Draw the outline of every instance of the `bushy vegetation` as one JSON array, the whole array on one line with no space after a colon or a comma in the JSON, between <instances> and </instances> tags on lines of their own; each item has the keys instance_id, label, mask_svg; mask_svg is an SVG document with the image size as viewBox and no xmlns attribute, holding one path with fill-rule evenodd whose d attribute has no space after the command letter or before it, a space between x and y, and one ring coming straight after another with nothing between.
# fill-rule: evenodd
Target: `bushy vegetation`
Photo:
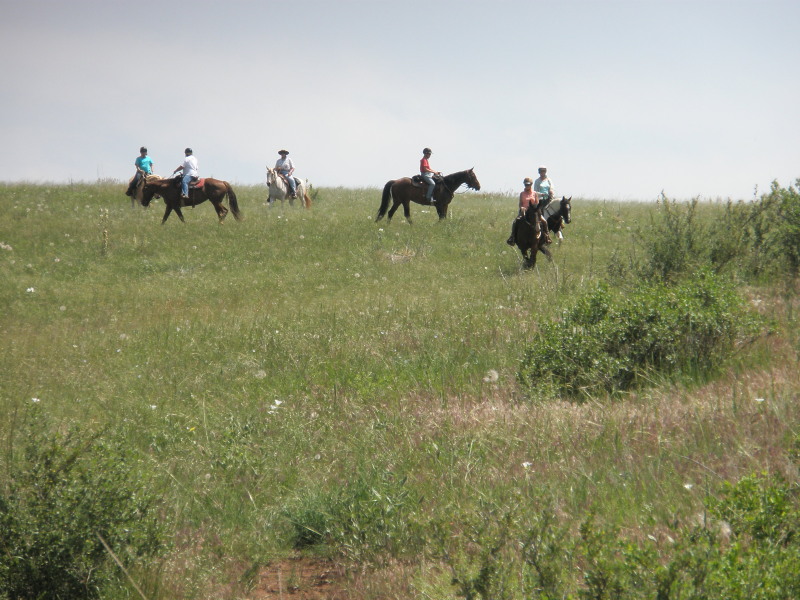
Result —
<instances>
[{"instance_id":1,"label":"bushy vegetation","mask_svg":"<svg viewBox=\"0 0 800 600\"><path fill-rule=\"evenodd\" d=\"M558 319L540 325L521 363L519 379L532 395L539 398L569 397L581 400L631 390L643 384L681 374L705 376L721 367L740 343L758 331L754 318L745 310L744 303L732 287L709 272L703 272L678 284L650 283L639 284L622 293L613 293L607 285L601 285L581 298Z\"/></svg>"},{"instance_id":2,"label":"bushy vegetation","mask_svg":"<svg viewBox=\"0 0 800 600\"><path fill-rule=\"evenodd\" d=\"M122 567L161 554L165 547L163 515L158 513L159 503L157 496L132 460L130 453L118 447L100 432L91 433L72 426L65 434L54 429L40 410L31 410L15 433L18 458L10 462L8 476L0 494L0 596L14 600L37 598L82 599L99 597L102 591L124 579Z\"/></svg>"},{"instance_id":3,"label":"bushy vegetation","mask_svg":"<svg viewBox=\"0 0 800 600\"><path fill-rule=\"evenodd\" d=\"M532 513L507 506L484 507L475 515L481 517L467 526L462 547L455 548L452 541L442 537L442 555L453 575L451 583L458 597L473 600L532 598L540 599L623 600L669 599L698 600L709 598L775 600L796 598L800 592L800 501L798 486L777 475L762 474L743 477L737 484L724 484L718 496L707 496L701 520L637 540L589 512L579 525L576 537L553 515L553 506L545 503Z\"/></svg>"},{"instance_id":4,"label":"bushy vegetation","mask_svg":"<svg viewBox=\"0 0 800 600\"><path fill-rule=\"evenodd\" d=\"M716 209L713 219L701 214L701 205L697 199L687 203L674 202L662 194L647 226L642 226L637 233L637 244L626 253L618 254L610 264L610 274L619 280L620 273L650 280L669 281L699 269L710 269L718 273L723 272L743 280L755 281L774 280L783 276L796 277L800 268L800 204L800 181L783 189L776 181L771 186L770 192L750 201L727 202L723 207Z\"/></svg>"}]
</instances>

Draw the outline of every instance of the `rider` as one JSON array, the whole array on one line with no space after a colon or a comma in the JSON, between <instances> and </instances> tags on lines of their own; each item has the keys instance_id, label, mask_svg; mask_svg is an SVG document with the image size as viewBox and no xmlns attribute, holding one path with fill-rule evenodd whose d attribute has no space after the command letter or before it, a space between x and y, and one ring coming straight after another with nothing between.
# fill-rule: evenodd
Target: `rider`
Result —
<instances>
[{"instance_id":1,"label":"rider","mask_svg":"<svg viewBox=\"0 0 800 600\"><path fill-rule=\"evenodd\" d=\"M143 146L140 149L140 155L135 160L135 165L137 168L136 172L126 192L126 195L132 196L141 178L141 172L144 172L145 176L152 174L153 161L147 154L147 148Z\"/></svg>"},{"instance_id":2,"label":"rider","mask_svg":"<svg viewBox=\"0 0 800 600\"><path fill-rule=\"evenodd\" d=\"M182 194L181 198L188 199L188 185L191 180L198 177L198 163L196 157L194 157L192 149L187 147L185 150L185 158L182 164L173 171L174 174L182 170L181 190Z\"/></svg>"},{"instance_id":3,"label":"rider","mask_svg":"<svg viewBox=\"0 0 800 600\"><path fill-rule=\"evenodd\" d=\"M425 196L425 200L435 204L435 199L433 198L433 194L435 186L434 176L441 176L441 172L434 171L429 164L429 159L432 153L431 149L427 147L423 149L423 157L420 161L420 175L422 179L428 186Z\"/></svg>"},{"instance_id":4,"label":"rider","mask_svg":"<svg viewBox=\"0 0 800 600\"><path fill-rule=\"evenodd\" d=\"M275 169L282 175L283 175L288 185L289 185L291 198L297 198L296 183L292 175L295 169L294 168L292 160L288 158L289 151L282 149L277 153L282 157L276 162Z\"/></svg>"},{"instance_id":5,"label":"rider","mask_svg":"<svg viewBox=\"0 0 800 600\"><path fill-rule=\"evenodd\" d=\"M547 175L547 167L543 165L538 168L539 177L535 180L533 188L534 190L542 195L542 205L543 209L554 197L554 187Z\"/></svg>"},{"instance_id":6,"label":"rider","mask_svg":"<svg viewBox=\"0 0 800 600\"><path fill-rule=\"evenodd\" d=\"M512 224L511 234L506 243L512 247L515 242L516 232L520 221L524 216L529 208L536 210L542 195L532 189L533 181L530 177L526 177L523 181L524 188L519 197L519 208L517 216ZM542 229L547 243L551 242L548 231L546 219L540 214L540 218L542 222Z\"/></svg>"}]
</instances>

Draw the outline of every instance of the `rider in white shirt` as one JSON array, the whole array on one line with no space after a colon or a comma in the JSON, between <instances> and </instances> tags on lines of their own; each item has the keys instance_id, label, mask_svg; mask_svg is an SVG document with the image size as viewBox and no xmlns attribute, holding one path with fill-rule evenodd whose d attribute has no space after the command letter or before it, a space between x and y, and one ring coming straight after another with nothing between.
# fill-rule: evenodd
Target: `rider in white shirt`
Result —
<instances>
[{"instance_id":1,"label":"rider in white shirt","mask_svg":"<svg viewBox=\"0 0 800 600\"><path fill-rule=\"evenodd\" d=\"M188 185L192 178L198 177L198 163L196 157L193 156L193 152L191 148L185 148L185 158L182 164L172 172L174 174L182 170L182 177L181 186L182 198L187 199L188 197Z\"/></svg>"},{"instance_id":2,"label":"rider in white shirt","mask_svg":"<svg viewBox=\"0 0 800 600\"><path fill-rule=\"evenodd\" d=\"M290 188L290 192L291 198L297 198L296 183L293 176L294 168L292 161L288 156L289 151L281 149L278 153L282 157L276 162L275 169L284 176Z\"/></svg>"}]
</instances>

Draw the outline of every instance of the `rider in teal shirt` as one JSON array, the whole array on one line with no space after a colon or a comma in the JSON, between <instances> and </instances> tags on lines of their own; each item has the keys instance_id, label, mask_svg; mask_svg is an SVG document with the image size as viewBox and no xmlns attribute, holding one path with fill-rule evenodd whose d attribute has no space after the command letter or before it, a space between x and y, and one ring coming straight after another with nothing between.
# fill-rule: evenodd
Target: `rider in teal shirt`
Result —
<instances>
[{"instance_id":1,"label":"rider in teal shirt","mask_svg":"<svg viewBox=\"0 0 800 600\"><path fill-rule=\"evenodd\" d=\"M153 161L147 154L147 148L143 146L140 149L140 155L135 160L135 165L137 168L136 172L125 195L132 196L141 178L141 172L145 172L145 176L152 174L153 165Z\"/></svg>"}]
</instances>

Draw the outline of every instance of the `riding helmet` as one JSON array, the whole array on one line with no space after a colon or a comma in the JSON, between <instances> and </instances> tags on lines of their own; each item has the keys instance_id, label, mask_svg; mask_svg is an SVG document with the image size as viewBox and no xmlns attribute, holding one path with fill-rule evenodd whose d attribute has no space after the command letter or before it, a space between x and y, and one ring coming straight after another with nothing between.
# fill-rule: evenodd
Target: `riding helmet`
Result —
<instances>
[{"instance_id":1,"label":"riding helmet","mask_svg":"<svg viewBox=\"0 0 800 600\"><path fill-rule=\"evenodd\" d=\"M140 149L140 153L147 153L147 148L143 146Z\"/></svg>"},{"instance_id":2,"label":"riding helmet","mask_svg":"<svg viewBox=\"0 0 800 600\"><path fill-rule=\"evenodd\" d=\"M185 150L185 154L192 154L193 152L191 148L187 147Z\"/></svg>"},{"instance_id":3,"label":"riding helmet","mask_svg":"<svg viewBox=\"0 0 800 600\"><path fill-rule=\"evenodd\" d=\"M423 149L423 154L428 153L428 154L432 154L432 150L431 149L426 147L426 148Z\"/></svg>"}]
</instances>

